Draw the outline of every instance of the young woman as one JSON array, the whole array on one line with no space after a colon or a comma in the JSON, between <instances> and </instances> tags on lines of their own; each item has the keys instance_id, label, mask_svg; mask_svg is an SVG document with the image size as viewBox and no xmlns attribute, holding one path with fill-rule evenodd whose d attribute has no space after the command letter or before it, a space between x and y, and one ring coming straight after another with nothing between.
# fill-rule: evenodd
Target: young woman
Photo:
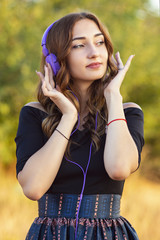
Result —
<instances>
[{"instance_id":1,"label":"young woman","mask_svg":"<svg viewBox=\"0 0 160 240\"><path fill-rule=\"evenodd\" d=\"M24 193L29 199L38 201L39 209L39 215L34 221L25 239L43 239L72 240L95 239L100 240L104 239L111 240L115 239L122 240L137 240L138 236L128 221L120 215L120 201L125 179L139 167L141 150L144 143L143 136L143 114L141 108L135 103L123 103L120 88L126 73L134 56L130 56L124 66L118 53L113 58L113 47L107 31L94 14L86 13L72 13L60 19L47 28L42 39L42 58L41 71L37 73L41 80L38 90L38 102L27 103L21 110L17 135L15 140L17 145L17 176Z\"/></svg>"}]
</instances>

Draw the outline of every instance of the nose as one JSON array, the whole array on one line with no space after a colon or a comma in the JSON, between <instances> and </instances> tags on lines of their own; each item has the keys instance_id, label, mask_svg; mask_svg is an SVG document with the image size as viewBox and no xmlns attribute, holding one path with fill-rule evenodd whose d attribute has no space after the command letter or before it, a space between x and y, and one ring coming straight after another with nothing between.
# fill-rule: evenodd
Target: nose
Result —
<instances>
[{"instance_id":1,"label":"nose","mask_svg":"<svg viewBox=\"0 0 160 240\"><path fill-rule=\"evenodd\" d=\"M94 58L98 57L99 54L98 51L97 47L93 44L90 44L88 47L88 58Z\"/></svg>"}]
</instances>

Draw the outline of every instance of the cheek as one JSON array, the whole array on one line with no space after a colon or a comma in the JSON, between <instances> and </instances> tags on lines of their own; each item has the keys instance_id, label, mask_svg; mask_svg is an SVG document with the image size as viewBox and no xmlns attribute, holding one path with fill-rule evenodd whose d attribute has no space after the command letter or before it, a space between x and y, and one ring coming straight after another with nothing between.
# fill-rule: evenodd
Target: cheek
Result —
<instances>
[{"instance_id":1,"label":"cheek","mask_svg":"<svg viewBox=\"0 0 160 240\"><path fill-rule=\"evenodd\" d=\"M73 78L76 77L77 73L78 66L79 66L77 61L75 60L77 59L72 58L70 60L69 58L68 65L68 66L70 74Z\"/></svg>"},{"instance_id":2,"label":"cheek","mask_svg":"<svg viewBox=\"0 0 160 240\"><path fill-rule=\"evenodd\" d=\"M71 75L72 73L73 66L74 62L73 59L71 55L69 55L67 59L68 68L70 73Z\"/></svg>"},{"instance_id":3,"label":"cheek","mask_svg":"<svg viewBox=\"0 0 160 240\"><path fill-rule=\"evenodd\" d=\"M103 51L103 56L106 62L108 61L108 51L105 49L104 53Z\"/></svg>"},{"instance_id":4,"label":"cheek","mask_svg":"<svg viewBox=\"0 0 160 240\"><path fill-rule=\"evenodd\" d=\"M101 55L103 58L103 59L107 61L108 59L108 51L105 45L101 50Z\"/></svg>"},{"instance_id":5,"label":"cheek","mask_svg":"<svg viewBox=\"0 0 160 240\"><path fill-rule=\"evenodd\" d=\"M77 64L78 60L78 59L76 55L72 54L70 55L69 55L67 60L68 62L69 69L74 69L74 65L75 67L78 63Z\"/></svg>"},{"instance_id":6,"label":"cheek","mask_svg":"<svg viewBox=\"0 0 160 240\"><path fill-rule=\"evenodd\" d=\"M82 58L81 56L77 56L76 54L74 55L73 53L72 55L68 57L68 63L69 69L71 74L74 74L78 70L82 69L83 65Z\"/></svg>"}]
</instances>

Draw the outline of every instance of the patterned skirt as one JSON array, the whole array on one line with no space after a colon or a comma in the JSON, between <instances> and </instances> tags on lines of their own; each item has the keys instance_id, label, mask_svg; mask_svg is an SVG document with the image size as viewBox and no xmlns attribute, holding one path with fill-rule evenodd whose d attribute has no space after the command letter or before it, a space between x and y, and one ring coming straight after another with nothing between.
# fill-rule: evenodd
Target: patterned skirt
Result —
<instances>
[{"instance_id":1,"label":"patterned skirt","mask_svg":"<svg viewBox=\"0 0 160 240\"><path fill-rule=\"evenodd\" d=\"M32 224L30 229L27 235L26 240L138 240L138 237L134 229L128 221L120 215L120 204L121 196L117 194L106 194L88 195L84 195L82 199L80 208L79 209L80 196L72 194L46 194L38 201L39 211L39 217L36 218ZM78 219L77 216L77 211L78 213Z\"/></svg>"}]
</instances>

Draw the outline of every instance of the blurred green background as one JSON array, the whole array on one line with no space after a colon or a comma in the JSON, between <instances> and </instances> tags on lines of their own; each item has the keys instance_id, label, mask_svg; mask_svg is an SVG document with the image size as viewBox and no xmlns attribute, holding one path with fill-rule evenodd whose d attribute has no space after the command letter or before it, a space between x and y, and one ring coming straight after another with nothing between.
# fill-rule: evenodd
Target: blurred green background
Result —
<instances>
[{"instance_id":1,"label":"blurred green background","mask_svg":"<svg viewBox=\"0 0 160 240\"><path fill-rule=\"evenodd\" d=\"M71 12L87 10L95 13L108 28L114 45L114 51L120 51L124 63L130 54L135 54L135 57L123 84L121 91L125 101L133 101L139 104L143 108L145 119L145 160L141 163L144 165L141 169L146 176L157 181L160 179L160 149L159 145L160 135L160 59L159 55L160 51L160 17L157 12L153 12L148 0L93 0L31 0L1 0L0 5L0 160L3 167L8 168L15 164L15 145L13 141L16 134L19 114L21 107L29 101L35 101L36 97L35 92L38 82L35 71L39 69L41 54L41 38L43 33L47 26L64 15Z\"/></svg>"},{"instance_id":2,"label":"blurred green background","mask_svg":"<svg viewBox=\"0 0 160 240\"><path fill-rule=\"evenodd\" d=\"M145 133L145 146L143 150L141 167L138 172L145 179L154 182L156 191L159 185L157 185L160 181L160 149L159 145L160 137L160 47L160 11L158 8L159 0L133 0L70 0L1 0L0 3L0 165L2 173L0 178L2 189L0 197L2 205L5 203L4 197L7 182L9 191L13 191L13 181L16 182L15 175L15 167L16 161L14 137L15 139L18 124L19 112L23 105L30 101L36 101L36 88L39 81L34 70L39 70L41 55L41 40L44 30L54 21L71 12L90 11L97 15L103 23L107 26L111 36L114 47L114 53L119 51L124 64L130 54L135 54L132 64L125 78L121 91L123 96L124 102L130 101L138 103L142 108L144 113L145 123L144 127ZM18 238L6 237L1 239L9 240ZM143 238L143 240L150 239L154 240L159 238ZM150 4L156 3L157 9ZM6 176L8 179L6 183ZM150 184L145 186L151 186Z\"/></svg>"}]
</instances>

